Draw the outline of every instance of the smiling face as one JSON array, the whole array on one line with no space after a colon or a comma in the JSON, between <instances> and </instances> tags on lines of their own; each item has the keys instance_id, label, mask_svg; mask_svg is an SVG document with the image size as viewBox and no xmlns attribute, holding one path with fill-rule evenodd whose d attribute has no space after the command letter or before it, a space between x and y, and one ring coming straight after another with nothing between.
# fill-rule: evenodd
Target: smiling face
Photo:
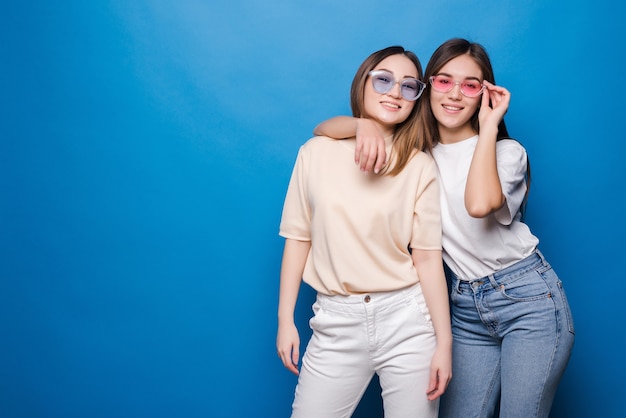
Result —
<instances>
[{"instance_id":1,"label":"smiling face","mask_svg":"<svg viewBox=\"0 0 626 418\"><path fill-rule=\"evenodd\" d=\"M430 97L431 109L439 128L440 142L445 143L453 143L469 138L477 133L472 126L471 119L477 110L481 100L481 96L473 97L467 97L460 92L460 84L456 84L449 92L443 93L431 88ZM470 55L464 54L456 57L446 63L435 75L445 75L451 78L453 82L473 81L479 83L483 82L483 73L479 66Z\"/></svg>"},{"instance_id":2,"label":"smiling face","mask_svg":"<svg viewBox=\"0 0 626 418\"><path fill-rule=\"evenodd\" d=\"M379 93L374 89L370 75L365 85L363 104L364 116L370 118L376 122L381 130L386 135L391 135L397 125L405 121L410 114L414 107L416 102L404 99L401 93L400 83L396 83L387 93ZM384 70L390 73L396 81L401 81L406 78L419 78L417 70L413 62L403 55L397 54L388 57L381 61L373 70Z\"/></svg>"}]
</instances>

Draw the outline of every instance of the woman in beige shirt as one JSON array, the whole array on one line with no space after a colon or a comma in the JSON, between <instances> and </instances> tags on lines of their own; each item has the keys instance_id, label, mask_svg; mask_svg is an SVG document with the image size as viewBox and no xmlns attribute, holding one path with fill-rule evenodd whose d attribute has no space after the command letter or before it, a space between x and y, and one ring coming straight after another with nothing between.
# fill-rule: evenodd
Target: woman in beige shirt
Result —
<instances>
[{"instance_id":1,"label":"woman in beige shirt","mask_svg":"<svg viewBox=\"0 0 626 418\"><path fill-rule=\"evenodd\" d=\"M386 418L437 417L439 396L445 391L451 376L451 331L445 279L442 266L439 192L434 161L422 150L431 148L426 142L415 145L417 101L424 88L421 65L415 54L400 47L389 47L371 54L358 69L351 87L351 105L355 117L368 117L376 123L385 136L385 145L392 158L379 175L362 173L354 165L355 140L335 141L327 137L313 137L299 151L285 200L279 234L286 238L280 280L277 344L278 354L286 368L299 376L292 412L293 417L350 417L375 372L379 375ZM300 340L294 321L294 310L302 279L318 292L310 324L313 331L299 370Z\"/></svg>"}]
</instances>

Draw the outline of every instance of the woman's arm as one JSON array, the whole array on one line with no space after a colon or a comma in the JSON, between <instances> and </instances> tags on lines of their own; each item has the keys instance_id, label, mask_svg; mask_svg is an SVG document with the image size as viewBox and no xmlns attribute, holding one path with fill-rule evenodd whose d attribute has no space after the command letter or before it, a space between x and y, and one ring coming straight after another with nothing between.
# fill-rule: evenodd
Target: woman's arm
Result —
<instances>
[{"instance_id":1,"label":"woman's arm","mask_svg":"<svg viewBox=\"0 0 626 418\"><path fill-rule=\"evenodd\" d=\"M436 399L444 393L452 376L452 339L447 287L443 267L442 254L440 250L424 250L412 249L412 257L431 318L437 339L437 347L431 362L430 380L427 393L429 401Z\"/></svg>"},{"instance_id":2,"label":"woman's arm","mask_svg":"<svg viewBox=\"0 0 626 418\"><path fill-rule=\"evenodd\" d=\"M498 132L498 126L508 108L510 100L510 93L505 88L499 87L485 81L486 89L483 94L479 118L480 129L478 142L473 156L468 175L465 192L465 206L470 216L478 218L484 217L498 210L505 202L501 184L497 169L496 150L496 143Z\"/></svg>"},{"instance_id":3,"label":"woman's arm","mask_svg":"<svg viewBox=\"0 0 626 418\"><path fill-rule=\"evenodd\" d=\"M278 354L285 367L293 373L298 375L298 369L300 340L294 319L294 313L303 273L305 265L311 245L311 241L301 241L290 239L286 239L285 244L280 275L280 289L279 293L277 346Z\"/></svg>"},{"instance_id":4,"label":"woman's arm","mask_svg":"<svg viewBox=\"0 0 626 418\"><path fill-rule=\"evenodd\" d=\"M346 116L337 116L322 122L314 130L314 135L322 135L337 139L352 138L356 136L355 163L360 166L361 170L368 172L373 170L376 174L384 167L387 158L384 137L373 121L365 118L357 118Z\"/></svg>"}]
</instances>

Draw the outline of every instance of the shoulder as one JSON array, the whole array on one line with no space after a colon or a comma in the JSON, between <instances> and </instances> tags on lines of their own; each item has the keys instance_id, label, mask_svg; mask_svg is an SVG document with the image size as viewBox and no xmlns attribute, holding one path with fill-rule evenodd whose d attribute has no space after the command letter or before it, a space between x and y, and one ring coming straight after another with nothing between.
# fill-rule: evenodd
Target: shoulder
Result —
<instances>
[{"instance_id":1,"label":"shoulder","mask_svg":"<svg viewBox=\"0 0 626 418\"><path fill-rule=\"evenodd\" d=\"M522 144L518 141L514 139L509 138L499 140L496 144L496 147L498 158L502 158L511 161L515 161L526 160L527 154L526 150Z\"/></svg>"},{"instance_id":2,"label":"shoulder","mask_svg":"<svg viewBox=\"0 0 626 418\"><path fill-rule=\"evenodd\" d=\"M514 139L506 139L497 140L496 147L498 167L503 170L520 175L526 172L528 159L526 150L520 142Z\"/></svg>"},{"instance_id":3,"label":"shoulder","mask_svg":"<svg viewBox=\"0 0 626 418\"><path fill-rule=\"evenodd\" d=\"M413 153L413 157L412 158L418 163L427 166L434 166L435 164L434 160L431 154L428 153L423 151L419 150L416 149Z\"/></svg>"},{"instance_id":4,"label":"shoulder","mask_svg":"<svg viewBox=\"0 0 626 418\"><path fill-rule=\"evenodd\" d=\"M416 149L413 153L410 164L420 171L419 172L436 174L436 164L434 158L429 153Z\"/></svg>"},{"instance_id":5,"label":"shoulder","mask_svg":"<svg viewBox=\"0 0 626 418\"><path fill-rule=\"evenodd\" d=\"M323 152L323 150L331 144L333 140L331 138L324 136L316 136L308 139L305 143L300 146L298 154L301 156L311 155L315 155L316 153Z\"/></svg>"},{"instance_id":6,"label":"shoulder","mask_svg":"<svg viewBox=\"0 0 626 418\"><path fill-rule=\"evenodd\" d=\"M316 136L309 138L302 146L302 148L309 148L313 147L320 146L326 143L331 143L332 139L326 136Z\"/></svg>"},{"instance_id":7,"label":"shoulder","mask_svg":"<svg viewBox=\"0 0 626 418\"><path fill-rule=\"evenodd\" d=\"M323 149L325 148L341 146L340 144L350 142L346 139L341 140L337 140L326 136L314 136L309 139L301 146L301 150L306 150Z\"/></svg>"},{"instance_id":8,"label":"shoulder","mask_svg":"<svg viewBox=\"0 0 626 418\"><path fill-rule=\"evenodd\" d=\"M506 138L496 141L496 149L499 151L504 151L520 153L526 154L526 151L524 147L518 140L511 138Z\"/></svg>"}]
</instances>

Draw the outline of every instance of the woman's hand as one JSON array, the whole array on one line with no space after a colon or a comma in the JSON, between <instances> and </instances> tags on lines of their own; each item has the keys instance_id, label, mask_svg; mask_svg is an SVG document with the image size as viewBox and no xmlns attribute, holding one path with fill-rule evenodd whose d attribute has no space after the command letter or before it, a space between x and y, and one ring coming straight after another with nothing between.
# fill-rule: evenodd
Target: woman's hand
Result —
<instances>
[{"instance_id":1,"label":"woman's hand","mask_svg":"<svg viewBox=\"0 0 626 418\"><path fill-rule=\"evenodd\" d=\"M487 81L483 81L486 88L483 93L481 107L479 113L479 122L481 129L490 125L497 128L508 109L510 101L510 92L504 88L493 84Z\"/></svg>"},{"instance_id":2,"label":"woman's hand","mask_svg":"<svg viewBox=\"0 0 626 418\"><path fill-rule=\"evenodd\" d=\"M438 345L438 347L433 356L431 363L431 368L429 386L427 390L427 398L432 401L440 397L445 391L452 377L451 366L452 361L451 348L447 347L442 347Z\"/></svg>"},{"instance_id":3,"label":"woman's hand","mask_svg":"<svg viewBox=\"0 0 626 418\"><path fill-rule=\"evenodd\" d=\"M367 172L374 171L377 175L384 166L387 158L384 137L373 121L365 118L359 118L357 121L356 140L355 161L360 167L361 170Z\"/></svg>"},{"instance_id":4,"label":"woman's hand","mask_svg":"<svg viewBox=\"0 0 626 418\"><path fill-rule=\"evenodd\" d=\"M300 342L299 335L295 324L293 322L286 324L279 324L277 336L277 349L279 357L287 369L296 375L298 375L299 350Z\"/></svg>"}]
</instances>

